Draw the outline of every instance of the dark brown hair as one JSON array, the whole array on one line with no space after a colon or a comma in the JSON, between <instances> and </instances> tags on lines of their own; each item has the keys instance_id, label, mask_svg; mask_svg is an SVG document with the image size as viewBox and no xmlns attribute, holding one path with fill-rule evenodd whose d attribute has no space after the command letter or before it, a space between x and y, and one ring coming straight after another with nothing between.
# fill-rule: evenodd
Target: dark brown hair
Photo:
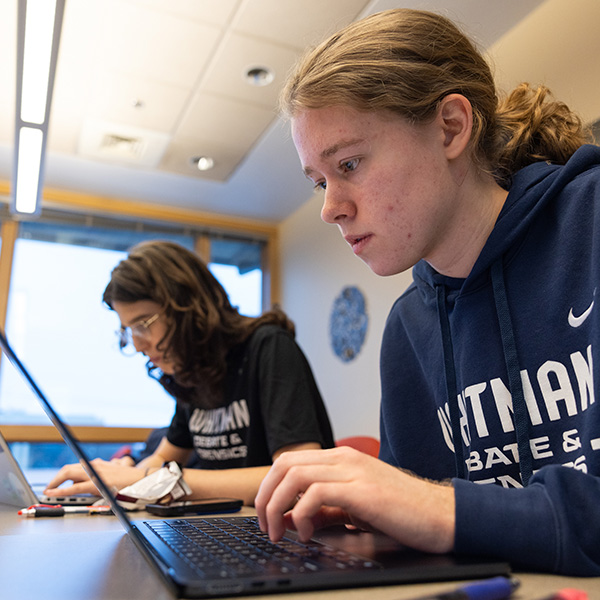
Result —
<instances>
[{"instance_id":1,"label":"dark brown hair","mask_svg":"<svg viewBox=\"0 0 600 600\"><path fill-rule=\"evenodd\" d=\"M170 385L172 378L176 386L178 399L198 398L198 387L205 390L204 396L213 398L220 395L221 385L227 369L227 355L232 348L246 340L262 324L275 324L294 334L294 325L281 310L276 308L256 318L241 315L230 303L227 293L205 264L196 254L177 244L167 241L150 241L136 245L112 271L110 280L103 294L103 301L112 309L114 302L131 303L148 299L159 304L167 326L167 333L159 344L164 346L165 355L177 362L178 369L173 378L163 376L160 382L172 393L175 388ZM149 373L152 374L153 366L148 364Z\"/></svg>"}]
</instances>

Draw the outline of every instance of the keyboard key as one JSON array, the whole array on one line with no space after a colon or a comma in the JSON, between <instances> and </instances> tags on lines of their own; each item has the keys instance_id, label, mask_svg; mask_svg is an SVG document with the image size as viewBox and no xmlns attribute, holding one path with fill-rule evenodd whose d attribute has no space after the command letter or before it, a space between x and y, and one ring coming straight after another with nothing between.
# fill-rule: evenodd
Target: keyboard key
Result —
<instances>
[{"instance_id":1,"label":"keyboard key","mask_svg":"<svg viewBox=\"0 0 600 600\"><path fill-rule=\"evenodd\" d=\"M214 519L208 520L199 518L147 521L146 524L168 545L202 575L215 575L224 578L236 575L248 575L264 573L276 573L285 574L297 571L312 571L358 569L373 569L379 566L371 561L336 549L313 540L305 544L289 538L284 538L277 543L271 542L266 534L259 529L257 517L232 517L228 519Z\"/></svg>"}]
</instances>

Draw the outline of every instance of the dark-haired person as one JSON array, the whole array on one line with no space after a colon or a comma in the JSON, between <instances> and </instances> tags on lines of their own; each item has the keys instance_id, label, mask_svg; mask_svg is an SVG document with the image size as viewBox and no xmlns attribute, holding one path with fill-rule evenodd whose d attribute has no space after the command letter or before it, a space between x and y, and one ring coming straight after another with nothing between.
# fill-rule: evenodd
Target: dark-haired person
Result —
<instances>
[{"instance_id":1,"label":"dark-haired person","mask_svg":"<svg viewBox=\"0 0 600 600\"><path fill-rule=\"evenodd\" d=\"M306 176L325 192L322 219L337 226L355 254L381 277L413 268L413 283L390 309L381 348L381 448L379 460L346 448L290 453L277 459L255 498L261 525L276 540L288 525L307 538L316 526L340 521L381 530L407 545L430 552L487 555L509 560L514 566L573 575L600 575L600 196L600 148L586 143L580 119L542 87L519 86L499 102L490 68L471 42L445 16L400 8L379 13L348 26L305 55L283 89L282 102Z\"/></svg>"},{"instance_id":2,"label":"dark-haired person","mask_svg":"<svg viewBox=\"0 0 600 600\"><path fill-rule=\"evenodd\" d=\"M147 369L177 401L175 413L167 433L153 453L135 466L119 461L96 460L94 464L108 482L120 489L135 482L172 459L184 465L192 452L196 453L195 469L184 469L184 477L196 498L222 496L238 497L251 506L261 481L273 460L286 451L332 447L334 443L328 416L307 360L294 339L294 326L281 310L273 310L255 318L243 316L231 305L224 289L196 254L179 245L164 241L140 243L114 269L103 296L104 302L118 314L121 323L120 344L123 349L130 347L148 358ZM94 487L79 465L66 465L49 484L47 494L92 491ZM74 481L70 487L56 488L68 479Z\"/></svg>"}]
</instances>

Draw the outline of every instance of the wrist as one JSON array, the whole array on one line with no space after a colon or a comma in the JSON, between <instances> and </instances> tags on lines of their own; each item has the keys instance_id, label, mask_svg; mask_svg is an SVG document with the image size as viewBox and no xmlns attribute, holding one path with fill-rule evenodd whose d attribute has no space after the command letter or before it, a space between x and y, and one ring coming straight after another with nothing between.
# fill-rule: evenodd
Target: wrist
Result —
<instances>
[{"instance_id":1,"label":"wrist","mask_svg":"<svg viewBox=\"0 0 600 600\"><path fill-rule=\"evenodd\" d=\"M433 502L431 515L432 519L431 524L432 524L431 533L433 534L430 544L431 551L439 553L444 553L451 552L454 548L455 526L455 492L454 487L444 484L432 484L436 487L432 491L431 501Z\"/></svg>"},{"instance_id":2,"label":"wrist","mask_svg":"<svg viewBox=\"0 0 600 600\"><path fill-rule=\"evenodd\" d=\"M139 480L143 479L155 471L156 469L155 467L149 466L144 467L144 466L140 467L138 464L137 468L141 473Z\"/></svg>"},{"instance_id":3,"label":"wrist","mask_svg":"<svg viewBox=\"0 0 600 600\"><path fill-rule=\"evenodd\" d=\"M421 478L412 475L403 481L402 491L405 499L404 510L404 517L401 517L399 534L394 536L401 542L419 550L436 554L451 552L454 547L455 523L455 491L453 486Z\"/></svg>"}]
</instances>

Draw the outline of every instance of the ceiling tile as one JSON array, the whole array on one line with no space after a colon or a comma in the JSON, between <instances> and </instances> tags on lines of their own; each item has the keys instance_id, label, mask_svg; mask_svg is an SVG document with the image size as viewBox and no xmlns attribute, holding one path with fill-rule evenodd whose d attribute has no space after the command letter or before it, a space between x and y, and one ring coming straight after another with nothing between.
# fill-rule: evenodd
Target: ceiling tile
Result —
<instances>
[{"instance_id":1,"label":"ceiling tile","mask_svg":"<svg viewBox=\"0 0 600 600\"><path fill-rule=\"evenodd\" d=\"M78 153L83 157L96 159L117 164L128 164L133 166L156 167L161 159L169 142L169 136L162 133L121 124L92 119L86 119L83 124L79 144Z\"/></svg>"},{"instance_id":2,"label":"ceiling tile","mask_svg":"<svg viewBox=\"0 0 600 600\"><path fill-rule=\"evenodd\" d=\"M159 166L161 170L180 174L199 179L204 179L216 181L226 181L235 170L246 154L249 148L233 143L221 142L213 140L205 140L199 137L194 139L177 138L171 142ZM215 162L214 168L208 171L200 171L191 163L190 158L199 154L211 156Z\"/></svg>"},{"instance_id":3,"label":"ceiling tile","mask_svg":"<svg viewBox=\"0 0 600 600\"><path fill-rule=\"evenodd\" d=\"M112 72L102 72L94 83L88 109L89 115L93 117L168 133L174 129L181 114L190 96L188 89L162 83L155 80Z\"/></svg>"},{"instance_id":4,"label":"ceiling tile","mask_svg":"<svg viewBox=\"0 0 600 600\"><path fill-rule=\"evenodd\" d=\"M50 117L47 146L49 152L76 154L79 142L80 130L85 117L92 89L97 77L97 63L102 58L99 54L100 42L110 11L104 10L99 2L66 2L63 20Z\"/></svg>"},{"instance_id":5,"label":"ceiling tile","mask_svg":"<svg viewBox=\"0 0 600 600\"><path fill-rule=\"evenodd\" d=\"M309 45L313 45L320 41L328 34L333 33L355 19L362 9L369 4L368 0L303 0L299 2L293 2L277 0L246 0L236 15L231 28L236 31L267 39L285 45L302 49Z\"/></svg>"},{"instance_id":6,"label":"ceiling tile","mask_svg":"<svg viewBox=\"0 0 600 600\"><path fill-rule=\"evenodd\" d=\"M231 97L236 99L254 103L271 109L275 107L279 91L283 83L286 74L297 58L297 52L291 49L282 47L270 42L240 34L229 33L224 39L201 84L200 90ZM255 67L267 67L274 73L274 79L271 84L264 86L252 86L245 80L245 74L248 69Z\"/></svg>"},{"instance_id":7,"label":"ceiling tile","mask_svg":"<svg viewBox=\"0 0 600 600\"><path fill-rule=\"evenodd\" d=\"M137 4L144 10L148 9L159 10L174 15L208 23L220 26L225 26L230 20L240 0L128 0L133 4Z\"/></svg>"},{"instance_id":8,"label":"ceiling tile","mask_svg":"<svg viewBox=\"0 0 600 600\"><path fill-rule=\"evenodd\" d=\"M222 33L217 27L200 23L172 15L164 11L146 9L134 4L123 2L115 2L111 5L113 11L101 41L102 68L140 77L146 77L190 89L195 85L202 70L213 54L214 48Z\"/></svg>"},{"instance_id":9,"label":"ceiling tile","mask_svg":"<svg viewBox=\"0 0 600 600\"><path fill-rule=\"evenodd\" d=\"M53 96L49 125L47 146L49 151L63 152L71 154L76 153L81 126L85 118L90 94L90 86L80 84L89 77L89 72L80 66L62 70L57 75Z\"/></svg>"},{"instance_id":10,"label":"ceiling tile","mask_svg":"<svg viewBox=\"0 0 600 600\"><path fill-rule=\"evenodd\" d=\"M205 139L212 140L227 140L228 144L235 143L248 147L252 145L277 115L272 108L268 109L215 95L204 93L195 98L187 114L180 124L175 133L176 137Z\"/></svg>"},{"instance_id":11,"label":"ceiling tile","mask_svg":"<svg viewBox=\"0 0 600 600\"><path fill-rule=\"evenodd\" d=\"M107 28L112 18L112 0L107 0L106 6L96 1L66 1L59 47L57 70L57 80L61 73L72 69L87 70L88 78L93 77L97 68L104 59L102 42Z\"/></svg>"}]
</instances>

